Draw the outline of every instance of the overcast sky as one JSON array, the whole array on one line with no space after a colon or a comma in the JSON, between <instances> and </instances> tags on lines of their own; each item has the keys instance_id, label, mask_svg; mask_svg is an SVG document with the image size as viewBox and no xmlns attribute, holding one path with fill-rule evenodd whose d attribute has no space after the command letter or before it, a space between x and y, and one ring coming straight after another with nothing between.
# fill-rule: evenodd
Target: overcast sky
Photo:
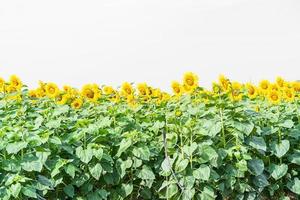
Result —
<instances>
[{"instance_id":1,"label":"overcast sky","mask_svg":"<svg viewBox=\"0 0 300 200\"><path fill-rule=\"evenodd\" d=\"M300 79L300 0L97 0L93 1L57 0L46 1L42 0L20 0L8 1L0 0L0 76L8 78L10 74L18 74L25 83L32 87L37 85L38 80L52 81L62 85L67 83L79 87L85 83L92 82L103 84L119 85L124 81L140 82L145 81L151 85L167 89L173 79L180 79L185 71L193 71L199 75L201 85L207 86L222 73L235 80L242 81L256 81L263 78L272 79L278 75L282 76L290 80Z\"/></svg>"}]
</instances>

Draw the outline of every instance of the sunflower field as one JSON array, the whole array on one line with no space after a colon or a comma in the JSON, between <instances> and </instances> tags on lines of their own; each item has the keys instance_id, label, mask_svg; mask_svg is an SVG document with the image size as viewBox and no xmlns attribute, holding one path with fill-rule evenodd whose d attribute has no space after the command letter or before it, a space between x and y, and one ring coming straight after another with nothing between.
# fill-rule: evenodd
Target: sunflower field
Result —
<instances>
[{"instance_id":1,"label":"sunflower field","mask_svg":"<svg viewBox=\"0 0 300 200\"><path fill-rule=\"evenodd\" d=\"M23 200L30 199L121 200L163 199L174 200L187 200L238 199L242 200L267 199L276 199L281 200L300 199L300 82L291 82L279 77L273 82L262 80L259 84L234 82L222 75L212 85L211 89L202 88L197 75L188 71L183 77L183 81L174 81L171 85L173 92L169 94L144 83L134 84L125 82L119 88L103 85L87 84L79 90L70 86L59 87L54 83L40 82L37 89L29 89L15 74L8 80L0 79L0 200L17 199Z\"/></svg>"}]
</instances>

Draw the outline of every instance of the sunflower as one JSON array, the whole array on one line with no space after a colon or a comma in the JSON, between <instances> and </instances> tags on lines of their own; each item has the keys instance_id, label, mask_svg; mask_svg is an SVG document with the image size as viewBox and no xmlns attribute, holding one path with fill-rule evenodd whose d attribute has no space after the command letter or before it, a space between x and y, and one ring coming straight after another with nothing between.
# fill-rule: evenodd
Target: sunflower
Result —
<instances>
[{"instance_id":1,"label":"sunflower","mask_svg":"<svg viewBox=\"0 0 300 200\"><path fill-rule=\"evenodd\" d=\"M277 77L276 80L276 85L281 88L283 88L285 85L285 80L281 77Z\"/></svg>"},{"instance_id":2,"label":"sunflower","mask_svg":"<svg viewBox=\"0 0 300 200\"><path fill-rule=\"evenodd\" d=\"M20 78L15 75L12 75L10 78L10 85L16 89L18 92L22 87L23 85L20 79Z\"/></svg>"},{"instance_id":3,"label":"sunflower","mask_svg":"<svg viewBox=\"0 0 300 200\"><path fill-rule=\"evenodd\" d=\"M135 93L134 92L133 88L131 84L127 82L124 82L121 87L121 93L124 97L131 96Z\"/></svg>"},{"instance_id":4,"label":"sunflower","mask_svg":"<svg viewBox=\"0 0 300 200\"><path fill-rule=\"evenodd\" d=\"M284 96L284 99L290 102L293 102L295 98L295 93L293 89L288 88L284 88L283 92Z\"/></svg>"},{"instance_id":5,"label":"sunflower","mask_svg":"<svg viewBox=\"0 0 300 200\"><path fill-rule=\"evenodd\" d=\"M83 100L80 98L76 98L76 99L72 101L71 106L72 108L77 109L81 108L81 107L83 104Z\"/></svg>"},{"instance_id":6,"label":"sunflower","mask_svg":"<svg viewBox=\"0 0 300 200\"><path fill-rule=\"evenodd\" d=\"M130 107L135 108L137 106L137 102L135 96L133 95L128 95L126 98L127 103Z\"/></svg>"},{"instance_id":7,"label":"sunflower","mask_svg":"<svg viewBox=\"0 0 300 200\"><path fill-rule=\"evenodd\" d=\"M247 93L249 98L252 99L256 98L258 94L258 92L257 88L253 85L249 83L246 84Z\"/></svg>"},{"instance_id":8,"label":"sunflower","mask_svg":"<svg viewBox=\"0 0 300 200\"><path fill-rule=\"evenodd\" d=\"M262 80L261 82L260 80L259 86L261 90L262 93L264 94L268 93L268 90L270 86L270 82L267 80Z\"/></svg>"},{"instance_id":9,"label":"sunflower","mask_svg":"<svg viewBox=\"0 0 300 200\"><path fill-rule=\"evenodd\" d=\"M5 80L4 79L0 77L0 92L3 92L5 89L4 90L5 86Z\"/></svg>"},{"instance_id":10,"label":"sunflower","mask_svg":"<svg viewBox=\"0 0 300 200\"><path fill-rule=\"evenodd\" d=\"M300 82L294 81L296 82L293 82L291 83L292 87L293 88L295 92L300 92Z\"/></svg>"},{"instance_id":11,"label":"sunflower","mask_svg":"<svg viewBox=\"0 0 300 200\"><path fill-rule=\"evenodd\" d=\"M137 83L137 88L139 92L139 95L144 96L148 96L149 94L149 89L147 88L149 88L146 83L139 83L138 85Z\"/></svg>"},{"instance_id":12,"label":"sunflower","mask_svg":"<svg viewBox=\"0 0 300 200\"><path fill-rule=\"evenodd\" d=\"M114 93L114 91L113 87L109 86L104 86L103 89L104 94L109 95L110 95Z\"/></svg>"},{"instance_id":13,"label":"sunflower","mask_svg":"<svg viewBox=\"0 0 300 200\"><path fill-rule=\"evenodd\" d=\"M278 91L279 89L279 88L278 84L270 84L269 87L270 90L274 90Z\"/></svg>"},{"instance_id":14,"label":"sunflower","mask_svg":"<svg viewBox=\"0 0 300 200\"><path fill-rule=\"evenodd\" d=\"M181 96L183 92L183 87L182 86L179 82L175 81L173 81L171 85L173 91L176 96Z\"/></svg>"},{"instance_id":15,"label":"sunflower","mask_svg":"<svg viewBox=\"0 0 300 200\"><path fill-rule=\"evenodd\" d=\"M215 82L213 82L212 85L212 91L214 94L218 94L221 93L221 88L219 84Z\"/></svg>"},{"instance_id":16,"label":"sunflower","mask_svg":"<svg viewBox=\"0 0 300 200\"><path fill-rule=\"evenodd\" d=\"M70 96L67 92L66 94L60 94L60 95L56 97L56 101L58 105L63 105L67 103L70 98Z\"/></svg>"},{"instance_id":17,"label":"sunflower","mask_svg":"<svg viewBox=\"0 0 300 200\"><path fill-rule=\"evenodd\" d=\"M118 103L120 100L120 95L118 91L114 91L112 94L111 99L110 97L110 101L115 102L113 103Z\"/></svg>"},{"instance_id":18,"label":"sunflower","mask_svg":"<svg viewBox=\"0 0 300 200\"><path fill-rule=\"evenodd\" d=\"M86 84L88 85L84 85L81 91L81 95L89 101L94 102L95 102L99 99L101 95L101 91L98 86L97 84Z\"/></svg>"},{"instance_id":19,"label":"sunflower","mask_svg":"<svg viewBox=\"0 0 300 200\"><path fill-rule=\"evenodd\" d=\"M274 90L269 90L268 95L268 97L267 95L269 101L273 104L278 104L281 100L281 96L279 92Z\"/></svg>"},{"instance_id":20,"label":"sunflower","mask_svg":"<svg viewBox=\"0 0 300 200\"><path fill-rule=\"evenodd\" d=\"M240 101L242 99L242 95L241 90L242 86L241 84L237 82L233 82L231 85L231 89L230 98L234 101Z\"/></svg>"},{"instance_id":21,"label":"sunflower","mask_svg":"<svg viewBox=\"0 0 300 200\"><path fill-rule=\"evenodd\" d=\"M227 92L230 88L230 83L229 79L224 76L225 75L220 75L219 78L219 83L223 91Z\"/></svg>"},{"instance_id":22,"label":"sunflower","mask_svg":"<svg viewBox=\"0 0 300 200\"><path fill-rule=\"evenodd\" d=\"M197 86L198 88L198 76L195 74L191 72L186 72L183 77L183 85L185 89L186 92L192 92Z\"/></svg>"},{"instance_id":23,"label":"sunflower","mask_svg":"<svg viewBox=\"0 0 300 200\"><path fill-rule=\"evenodd\" d=\"M45 87L45 90L46 94L49 98L53 98L57 97L60 93L60 91L58 87L55 83L47 83Z\"/></svg>"},{"instance_id":24,"label":"sunflower","mask_svg":"<svg viewBox=\"0 0 300 200\"><path fill-rule=\"evenodd\" d=\"M37 98L38 97L37 90L29 90L28 95L33 98Z\"/></svg>"}]
</instances>

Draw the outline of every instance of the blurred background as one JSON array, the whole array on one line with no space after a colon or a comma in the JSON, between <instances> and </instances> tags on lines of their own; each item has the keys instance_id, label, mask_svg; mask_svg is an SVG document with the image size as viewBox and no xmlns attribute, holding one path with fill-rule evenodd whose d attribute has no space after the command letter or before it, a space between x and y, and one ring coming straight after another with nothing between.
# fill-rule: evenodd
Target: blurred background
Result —
<instances>
[{"instance_id":1,"label":"blurred background","mask_svg":"<svg viewBox=\"0 0 300 200\"><path fill-rule=\"evenodd\" d=\"M29 87L36 87L38 80L53 81L60 85L67 84L79 87L88 82L118 86L124 81L145 82L168 91L171 80L180 80L184 71L192 71L198 74L200 78L200 85L207 87L222 73L234 80L246 82L250 81L254 83L263 78L272 80L279 75L289 80L299 79L300 65L300 0L153 0L104 0L98 1L54 0L50 1L36 0L0 1L0 76L7 78L12 74L18 74Z\"/></svg>"}]
</instances>

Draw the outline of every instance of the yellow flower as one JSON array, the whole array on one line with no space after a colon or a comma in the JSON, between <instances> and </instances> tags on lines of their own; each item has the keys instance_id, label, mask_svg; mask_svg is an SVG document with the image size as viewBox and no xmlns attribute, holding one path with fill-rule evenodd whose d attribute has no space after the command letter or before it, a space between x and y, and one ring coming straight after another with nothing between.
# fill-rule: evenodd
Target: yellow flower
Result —
<instances>
[{"instance_id":1,"label":"yellow flower","mask_svg":"<svg viewBox=\"0 0 300 200\"><path fill-rule=\"evenodd\" d=\"M56 99L57 104L62 105L66 104L70 98L70 95L68 94L60 94Z\"/></svg>"},{"instance_id":2,"label":"yellow flower","mask_svg":"<svg viewBox=\"0 0 300 200\"><path fill-rule=\"evenodd\" d=\"M269 87L270 90L277 90L278 91L279 90L279 86L276 84L270 84Z\"/></svg>"},{"instance_id":3,"label":"yellow flower","mask_svg":"<svg viewBox=\"0 0 300 200\"><path fill-rule=\"evenodd\" d=\"M215 82L213 82L212 85L212 89L213 93L218 94L221 92L221 89L219 84Z\"/></svg>"},{"instance_id":4,"label":"yellow flower","mask_svg":"<svg viewBox=\"0 0 300 200\"><path fill-rule=\"evenodd\" d=\"M10 84L9 85L5 87L6 92L9 93L17 92L17 89L14 85Z\"/></svg>"},{"instance_id":5,"label":"yellow flower","mask_svg":"<svg viewBox=\"0 0 300 200\"><path fill-rule=\"evenodd\" d=\"M231 100L236 101L240 101L242 98L242 94L240 90L241 90L242 86L241 84L237 82L233 82L231 86L231 91L230 96Z\"/></svg>"},{"instance_id":6,"label":"yellow flower","mask_svg":"<svg viewBox=\"0 0 300 200\"><path fill-rule=\"evenodd\" d=\"M57 97L59 95L60 91L58 87L55 83L47 83L45 87L46 94L48 97L53 98Z\"/></svg>"},{"instance_id":7,"label":"yellow flower","mask_svg":"<svg viewBox=\"0 0 300 200\"><path fill-rule=\"evenodd\" d=\"M131 96L135 93L134 92L133 88L131 84L127 82L126 82L122 84L121 89L121 93L124 97Z\"/></svg>"},{"instance_id":8,"label":"yellow flower","mask_svg":"<svg viewBox=\"0 0 300 200\"><path fill-rule=\"evenodd\" d=\"M276 81L277 86L281 88L285 86L285 81L282 77L278 77L277 76Z\"/></svg>"},{"instance_id":9,"label":"yellow flower","mask_svg":"<svg viewBox=\"0 0 300 200\"><path fill-rule=\"evenodd\" d=\"M253 85L249 83L246 84L246 85L248 97L251 99L253 99L257 97L258 93L258 92L257 88Z\"/></svg>"},{"instance_id":10,"label":"yellow flower","mask_svg":"<svg viewBox=\"0 0 300 200\"><path fill-rule=\"evenodd\" d=\"M259 84L260 90L261 88L262 93L265 93L263 94L267 93L270 86L270 82L267 80L262 80Z\"/></svg>"},{"instance_id":11,"label":"yellow flower","mask_svg":"<svg viewBox=\"0 0 300 200\"><path fill-rule=\"evenodd\" d=\"M300 92L300 82L295 82L297 81L291 83L294 90L294 91L299 92Z\"/></svg>"},{"instance_id":12,"label":"yellow flower","mask_svg":"<svg viewBox=\"0 0 300 200\"><path fill-rule=\"evenodd\" d=\"M176 96L181 96L183 92L183 88L179 82L175 81L173 81L171 85L173 91Z\"/></svg>"},{"instance_id":13,"label":"yellow flower","mask_svg":"<svg viewBox=\"0 0 300 200\"><path fill-rule=\"evenodd\" d=\"M10 78L10 85L13 86L18 92L22 87L23 85L20 79L20 78L15 75L12 75Z\"/></svg>"},{"instance_id":14,"label":"yellow flower","mask_svg":"<svg viewBox=\"0 0 300 200\"><path fill-rule=\"evenodd\" d=\"M110 99L112 102L117 103L120 101L120 93L119 95L118 91L114 91Z\"/></svg>"},{"instance_id":15,"label":"yellow flower","mask_svg":"<svg viewBox=\"0 0 300 200\"><path fill-rule=\"evenodd\" d=\"M103 88L104 94L109 95L113 94L114 92L114 91L113 87L109 86L104 86Z\"/></svg>"},{"instance_id":16,"label":"yellow flower","mask_svg":"<svg viewBox=\"0 0 300 200\"><path fill-rule=\"evenodd\" d=\"M83 104L83 100L80 98L76 98L78 99L73 100L71 104L71 106L72 108L77 109L81 108L82 104Z\"/></svg>"},{"instance_id":17,"label":"yellow flower","mask_svg":"<svg viewBox=\"0 0 300 200\"><path fill-rule=\"evenodd\" d=\"M63 87L63 91L67 93L71 93L73 88L72 87L68 85L64 85Z\"/></svg>"},{"instance_id":18,"label":"yellow flower","mask_svg":"<svg viewBox=\"0 0 300 200\"><path fill-rule=\"evenodd\" d=\"M5 89L4 90L5 86L5 80L4 79L0 77L0 92L3 92Z\"/></svg>"},{"instance_id":19,"label":"yellow flower","mask_svg":"<svg viewBox=\"0 0 300 200\"><path fill-rule=\"evenodd\" d=\"M223 91L227 92L230 88L230 83L229 79L224 76L225 75L220 75L219 78L219 84L220 84Z\"/></svg>"},{"instance_id":20,"label":"yellow flower","mask_svg":"<svg viewBox=\"0 0 300 200\"><path fill-rule=\"evenodd\" d=\"M139 95L144 96L145 96L149 95L149 91L148 87L146 83L139 83L138 85L137 83L137 88L139 92Z\"/></svg>"},{"instance_id":21,"label":"yellow flower","mask_svg":"<svg viewBox=\"0 0 300 200\"><path fill-rule=\"evenodd\" d=\"M183 77L183 85L185 89L186 92L190 92L194 90L197 86L198 88L198 76L195 74L191 72L186 72Z\"/></svg>"},{"instance_id":22,"label":"yellow flower","mask_svg":"<svg viewBox=\"0 0 300 200\"><path fill-rule=\"evenodd\" d=\"M269 90L268 95L269 96L267 96L269 100L272 104L276 104L280 103L281 99L280 93L277 91L273 90Z\"/></svg>"},{"instance_id":23,"label":"yellow flower","mask_svg":"<svg viewBox=\"0 0 300 200\"><path fill-rule=\"evenodd\" d=\"M134 108L135 107L137 106L137 102L134 96L132 95L128 95L126 98L127 102L129 106Z\"/></svg>"},{"instance_id":24,"label":"yellow flower","mask_svg":"<svg viewBox=\"0 0 300 200\"><path fill-rule=\"evenodd\" d=\"M284 88L283 93L284 91L284 96L285 100L289 101L290 102L294 101L295 97L295 93L293 89L288 88Z\"/></svg>"},{"instance_id":25,"label":"yellow flower","mask_svg":"<svg viewBox=\"0 0 300 200\"><path fill-rule=\"evenodd\" d=\"M89 101L94 102L95 102L99 99L101 95L101 91L98 86L99 85L93 84L86 84L88 85L84 85L81 91L81 95Z\"/></svg>"},{"instance_id":26,"label":"yellow flower","mask_svg":"<svg viewBox=\"0 0 300 200\"><path fill-rule=\"evenodd\" d=\"M37 91L35 90L29 90L28 94L30 97L37 98L38 96Z\"/></svg>"}]
</instances>

